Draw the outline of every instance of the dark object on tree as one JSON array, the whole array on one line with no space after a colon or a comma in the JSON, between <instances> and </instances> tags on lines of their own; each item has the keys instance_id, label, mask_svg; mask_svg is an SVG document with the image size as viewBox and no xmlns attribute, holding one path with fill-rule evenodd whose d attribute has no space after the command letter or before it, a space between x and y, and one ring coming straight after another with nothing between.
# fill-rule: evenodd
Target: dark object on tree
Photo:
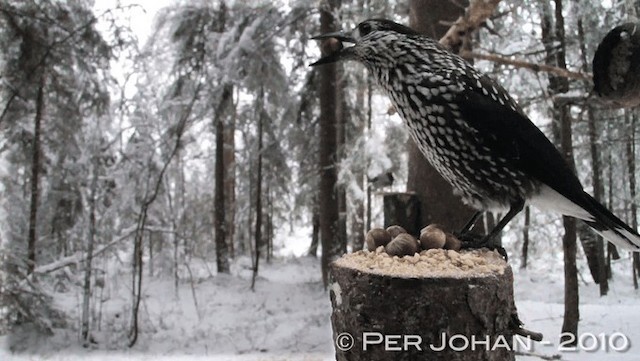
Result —
<instances>
[{"instance_id":1,"label":"dark object on tree","mask_svg":"<svg viewBox=\"0 0 640 361\"><path fill-rule=\"evenodd\" d=\"M390 172L386 172L384 173L369 179L369 186L373 189L378 189L390 186L392 186L394 182L394 178L392 173Z\"/></svg>"},{"instance_id":2,"label":"dark object on tree","mask_svg":"<svg viewBox=\"0 0 640 361\"><path fill-rule=\"evenodd\" d=\"M580 182L561 154L546 137L527 117L511 96L498 84L488 76L480 73L460 57L451 53L435 41L407 27L388 20L373 19L361 22L353 33L328 33L315 38L320 39L332 38L355 44L323 57L312 65L327 64L342 60L357 60L365 65L379 85L386 91L402 118L407 122L412 136L429 162L450 182L465 202L480 210L508 208L508 212L486 236L476 237L470 231L479 213L459 232L462 241L477 240L477 244L490 246L510 220L529 203L583 220L606 239L619 246L632 251L640 251L640 235L585 192Z\"/></svg>"},{"instance_id":3,"label":"dark object on tree","mask_svg":"<svg viewBox=\"0 0 640 361\"><path fill-rule=\"evenodd\" d=\"M332 264L330 270L330 294L333 311L331 317L334 339L336 343L336 357L337 361L414 360L514 360L514 354L511 350L513 334L529 334L535 340L542 336L520 329L513 298L513 276L510 267L493 252L470 252L466 255L444 250L431 250L421 256L412 264L407 261L392 258L387 255L358 252L344 256ZM453 351L465 341L478 340L489 340L488 351L485 346L463 347L458 351ZM425 265L420 262L435 264L433 272L419 270ZM385 336L391 343L385 349ZM374 257L385 258L383 263ZM444 341L445 349L439 350ZM498 342L502 345L492 349Z\"/></svg>"},{"instance_id":4,"label":"dark object on tree","mask_svg":"<svg viewBox=\"0 0 640 361\"><path fill-rule=\"evenodd\" d=\"M398 225L405 229L408 234L419 235L420 224L419 211L420 206L419 201L416 195L412 193L383 193L384 226L387 227L394 225Z\"/></svg>"},{"instance_id":5,"label":"dark object on tree","mask_svg":"<svg viewBox=\"0 0 640 361\"><path fill-rule=\"evenodd\" d=\"M620 107L633 107L640 104L640 23L626 23L611 30L603 39L599 45L593 59L593 73L594 89L602 99Z\"/></svg>"}]
</instances>

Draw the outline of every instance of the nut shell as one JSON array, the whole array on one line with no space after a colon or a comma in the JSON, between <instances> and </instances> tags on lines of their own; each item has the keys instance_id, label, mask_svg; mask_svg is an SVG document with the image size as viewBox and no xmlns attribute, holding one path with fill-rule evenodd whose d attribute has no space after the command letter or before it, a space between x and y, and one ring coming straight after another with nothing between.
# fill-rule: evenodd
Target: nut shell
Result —
<instances>
[{"instance_id":1,"label":"nut shell","mask_svg":"<svg viewBox=\"0 0 640 361\"><path fill-rule=\"evenodd\" d=\"M452 234L450 233L446 233L446 239L444 247L444 249L459 251L460 250L462 246L462 242L456 237Z\"/></svg>"},{"instance_id":2,"label":"nut shell","mask_svg":"<svg viewBox=\"0 0 640 361\"><path fill-rule=\"evenodd\" d=\"M367 232L365 239L366 241L368 251L374 251L380 246L386 246L390 242L392 238L390 234L384 229L380 228L373 228Z\"/></svg>"},{"instance_id":3,"label":"nut shell","mask_svg":"<svg viewBox=\"0 0 640 361\"><path fill-rule=\"evenodd\" d=\"M420 232L421 234L427 231L433 230L435 229L439 230L444 231L444 227L443 226L439 224L433 223L434 224L430 224L420 230Z\"/></svg>"},{"instance_id":4,"label":"nut shell","mask_svg":"<svg viewBox=\"0 0 640 361\"><path fill-rule=\"evenodd\" d=\"M392 239L403 233L408 233L404 228L398 225L392 225L386 228L387 231L391 236Z\"/></svg>"},{"instance_id":5,"label":"nut shell","mask_svg":"<svg viewBox=\"0 0 640 361\"><path fill-rule=\"evenodd\" d=\"M425 231L420 234L420 242L422 250L435 249L440 249L444 247L446 243L447 236L445 232L440 229L434 227L430 229L425 229Z\"/></svg>"},{"instance_id":6,"label":"nut shell","mask_svg":"<svg viewBox=\"0 0 640 361\"><path fill-rule=\"evenodd\" d=\"M406 233L402 233L393 239L385 248L386 253L391 256L395 256L402 257L408 255L413 255L418 252L418 243L416 239L411 235Z\"/></svg>"}]
</instances>

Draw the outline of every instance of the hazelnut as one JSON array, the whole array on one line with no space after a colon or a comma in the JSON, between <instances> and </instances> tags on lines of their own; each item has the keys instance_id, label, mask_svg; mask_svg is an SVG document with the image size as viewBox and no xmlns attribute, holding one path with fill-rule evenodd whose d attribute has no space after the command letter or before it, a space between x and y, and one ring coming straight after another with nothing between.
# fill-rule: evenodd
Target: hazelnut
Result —
<instances>
[{"instance_id":1,"label":"hazelnut","mask_svg":"<svg viewBox=\"0 0 640 361\"><path fill-rule=\"evenodd\" d=\"M385 246L385 251L391 256L396 256L400 257L408 255L414 256L413 255L418 252L418 243L416 239L412 236L406 233L402 233L389 242L389 244Z\"/></svg>"},{"instance_id":2,"label":"hazelnut","mask_svg":"<svg viewBox=\"0 0 640 361\"><path fill-rule=\"evenodd\" d=\"M423 233L430 230L436 229L444 231L444 227L443 226L439 224L433 223L434 224L430 224L420 230L420 233Z\"/></svg>"},{"instance_id":3,"label":"hazelnut","mask_svg":"<svg viewBox=\"0 0 640 361\"><path fill-rule=\"evenodd\" d=\"M423 250L434 249L440 249L444 247L446 242L447 237L445 232L438 228L433 227L431 228L425 227L424 231L420 235L420 243Z\"/></svg>"},{"instance_id":4,"label":"hazelnut","mask_svg":"<svg viewBox=\"0 0 640 361\"><path fill-rule=\"evenodd\" d=\"M387 227L386 231L390 234L392 239L396 237L400 234L404 233L408 233L404 228L398 225L392 225L388 227Z\"/></svg>"},{"instance_id":5,"label":"hazelnut","mask_svg":"<svg viewBox=\"0 0 640 361\"><path fill-rule=\"evenodd\" d=\"M367 232L366 237L366 242L368 251L374 251L380 246L386 246L391 240L391 236L385 229L379 228L373 228Z\"/></svg>"},{"instance_id":6,"label":"hazelnut","mask_svg":"<svg viewBox=\"0 0 640 361\"><path fill-rule=\"evenodd\" d=\"M446 233L446 240L444 245L444 249L459 251L462 247L462 242L456 237L452 234L450 233Z\"/></svg>"},{"instance_id":7,"label":"hazelnut","mask_svg":"<svg viewBox=\"0 0 640 361\"><path fill-rule=\"evenodd\" d=\"M321 47L323 54L328 55L334 54L336 52L340 50L344 47L343 43L339 40L335 38L330 38L323 41Z\"/></svg>"}]
</instances>

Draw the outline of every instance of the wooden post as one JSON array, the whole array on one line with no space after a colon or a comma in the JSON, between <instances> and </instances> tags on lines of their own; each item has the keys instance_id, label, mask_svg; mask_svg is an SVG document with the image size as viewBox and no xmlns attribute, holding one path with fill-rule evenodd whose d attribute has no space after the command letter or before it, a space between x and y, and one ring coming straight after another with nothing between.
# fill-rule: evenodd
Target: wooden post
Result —
<instances>
[{"instance_id":1,"label":"wooden post","mask_svg":"<svg viewBox=\"0 0 640 361\"><path fill-rule=\"evenodd\" d=\"M410 234L417 236L419 233L421 227L420 222L420 202L418 197L415 193L407 192L392 192L387 193L383 193L384 225L385 228L392 225L398 225L402 227Z\"/></svg>"},{"instance_id":2,"label":"wooden post","mask_svg":"<svg viewBox=\"0 0 640 361\"><path fill-rule=\"evenodd\" d=\"M375 252L358 252L346 255L332 263L330 270L330 286L333 311L331 316L337 361L414 360L466 360L515 360L512 339L517 326L517 316L513 298L513 275L511 269L497 253L484 250L464 251L460 253L450 250L432 249L413 256L391 257L380 248Z\"/></svg>"}]
</instances>

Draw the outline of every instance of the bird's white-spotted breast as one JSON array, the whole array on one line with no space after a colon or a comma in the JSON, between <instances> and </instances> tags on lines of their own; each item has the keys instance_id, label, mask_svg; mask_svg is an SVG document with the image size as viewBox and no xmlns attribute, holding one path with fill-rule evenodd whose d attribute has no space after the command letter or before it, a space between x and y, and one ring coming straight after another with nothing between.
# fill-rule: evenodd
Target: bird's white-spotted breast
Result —
<instances>
[{"instance_id":1,"label":"bird's white-spotted breast","mask_svg":"<svg viewBox=\"0 0 640 361\"><path fill-rule=\"evenodd\" d=\"M400 34L387 34L379 38L370 63L364 62L377 82L387 93L396 109L409 128L410 134L426 158L463 198L465 202L479 209L508 208L514 199L528 199L537 189L539 185L511 164L512 160L496 152L493 145L497 139L490 139L492 135L480 132L468 118L474 114L463 114L470 93L477 92L500 106L509 108L518 113L523 113L506 91L470 66L461 58L445 51L437 44L422 37ZM473 119L480 123L484 119ZM380 53L386 55L380 59Z\"/></svg>"}]
</instances>

